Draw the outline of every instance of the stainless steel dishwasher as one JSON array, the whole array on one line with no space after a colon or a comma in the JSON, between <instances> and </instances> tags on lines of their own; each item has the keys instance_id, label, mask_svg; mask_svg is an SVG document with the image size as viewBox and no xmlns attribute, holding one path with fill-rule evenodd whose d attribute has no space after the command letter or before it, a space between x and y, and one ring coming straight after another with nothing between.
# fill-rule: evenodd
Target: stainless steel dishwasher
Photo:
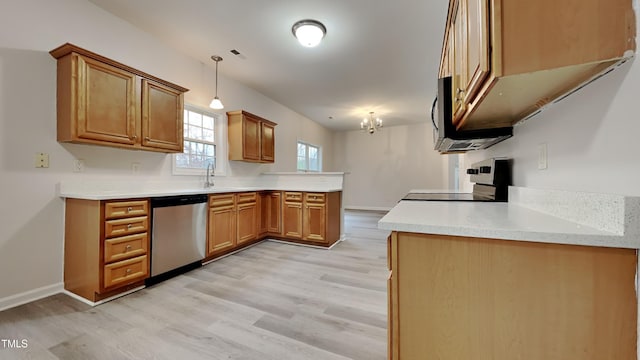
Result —
<instances>
[{"instance_id":1,"label":"stainless steel dishwasher","mask_svg":"<svg viewBox=\"0 0 640 360\"><path fill-rule=\"evenodd\" d=\"M201 260L205 257L206 247L207 195L185 195L183 196L172 196L151 198L152 220L151 243L151 277L146 281L146 285L152 285L179 274L201 266Z\"/></svg>"}]
</instances>

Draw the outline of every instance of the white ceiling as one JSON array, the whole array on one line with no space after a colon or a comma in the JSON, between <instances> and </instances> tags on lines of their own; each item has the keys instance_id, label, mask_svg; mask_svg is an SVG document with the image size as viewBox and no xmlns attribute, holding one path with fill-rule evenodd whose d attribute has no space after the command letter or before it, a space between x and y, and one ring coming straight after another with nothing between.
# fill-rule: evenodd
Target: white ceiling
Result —
<instances>
[{"instance_id":1,"label":"white ceiling","mask_svg":"<svg viewBox=\"0 0 640 360\"><path fill-rule=\"evenodd\" d=\"M385 126L424 122L429 122L428 111L436 91L436 80L448 1L444 0L142 0L88 0L93 3L155 36L177 50L213 67L215 63L209 58L215 54L225 58L219 65L219 72L248 86L303 115L332 129L340 131L358 129L360 120L372 110L384 120ZM300 45L292 35L291 28L296 21L308 18L320 21L327 27L327 35L317 48L306 48ZM229 52L235 48L242 54L238 57ZM219 88L219 96L224 102L224 89Z\"/></svg>"}]
</instances>

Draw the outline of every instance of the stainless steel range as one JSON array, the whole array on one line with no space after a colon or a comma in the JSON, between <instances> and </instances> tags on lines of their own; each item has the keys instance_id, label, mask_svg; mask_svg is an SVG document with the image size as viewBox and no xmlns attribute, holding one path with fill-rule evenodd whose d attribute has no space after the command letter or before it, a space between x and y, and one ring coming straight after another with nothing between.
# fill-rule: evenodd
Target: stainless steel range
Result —
<instances>
[{"instance_id":1,"label":"stainless steel range","mask_svg":"<svg viewBox=\"0 0 640 360\"><path fill-rule=\"evenodd\" d=\"M508 199L508 186L511 185L511 170L510 159L500 158L491 158L486 160L472 164L467 170L467 174L470 174L470 179L474 184L472 193L441 192L412 192L407 194L402 200L422 201L489 201L506 202Z\"/></svg>"}]
</instances>

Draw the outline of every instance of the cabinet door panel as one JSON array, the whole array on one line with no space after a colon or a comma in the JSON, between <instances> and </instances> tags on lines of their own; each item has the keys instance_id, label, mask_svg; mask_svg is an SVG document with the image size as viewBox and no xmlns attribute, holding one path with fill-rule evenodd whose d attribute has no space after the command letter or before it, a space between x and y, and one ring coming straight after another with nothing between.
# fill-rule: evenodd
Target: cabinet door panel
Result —
<instances>
[{"instance_id":1,"label":"cabinet door panel","mask_svg":"<svg viewBox=\"0 0 640 360\"><path fill-rule=\"evenodd\" d=\"M237 216L237 225L238 223L237 232L238 230L237 243L239 245L248 241L255 240L257 237L256 223L257 213L257 205L255 202L253 203L242 204L238 205Z\"/></svg>"},{"instance_id":2,"label":"cabinet door panel","mask_svg":"<svg viewBox=\"0 0 640 360\"><path fill-rule=\"evenodd\" d=\"M272 125L262 122L261 125L261 160L267 162L274 162L275 156L275 129Z\"/></svg>"},{"instance_id":3,"label":"cabinet door panel","mask_svg":"<svg viewBox=\"0 0 640 360\"><path fill-rule=\"evenodd\" d=\"M258 208L259 210L258 219L256 220L258 228L258 236L261 237L268 232L269 217L269 213L270 205L269 207L270 197L268 193L260 193L258 199Z\"/></svg>"},{"instance_id":4,"label":"cabinet door panel","mask_svg":"<svg viewBox=\"0 0 640 360\"><path fill-rule=\"evenodd\" d=\"M175 151L178 152L183 152L183 94L180 92L152 81L143 79L142 84L142 144L143 146Z\"/></svg>"},{"instance_id":5,"label":"cabinet door panel","mask_svg":"<svg viewBox=\"0 0 640 360\"><path fill-rule=\"evenodd\" d=\"M285 237L300 239L302 238L302 230L303 224L302 203L290 202L284 202L283 225L283 232Z\"/></svg>"},{"instance_id":6,"label":"cabinet door panel","mask_svg":"<svg viewBox=\"0 0 640 360\"><path fill-rule=\"evenodd\" d=\"M87 139L133 145L136 140L136 113L135 108L136 104L135 93L136 79L135 75L117 68L91 59L78 56L77 61L78 76L77 93L77 137Z\"/></svg>"},{"instance_id":7,"label":"cabinet door panel","mask_svg":"<svg viewBox=\"0 0 640 360\"><path fill-rule=\"evenodd\" d=\"M324 243L326 240L325 230L326 232L326 208L325 204L308 203L310 204L305 204L304 213L303 239L305 240Z\"/></svg>"},{"instance_id":8,"label":"cabinet door panel","mask_svg":"<svg viewBox=\"0 0 640 360\"><path fill-rule=\"evenodd\" d=\"M484 79L488 76L489 70L489 47L488 4L487 0L467 0L466 15L467 26L466 45L466 83L464 83L464 100L465 104L470 104L473 100L479 89Z\"/></svg>"},{"instance_id":9,"label":"cabinet door panel","mask_svg":"<svg viewBox=\"0 0 640 360\"><path fill-rule=\"evenodd\" d=\"M236 211L235 206L224 206L226 207L210 208L209 219L208 255L234 248L236 244Z\"/></svg>"},{"instance_id":10,"label":"cabinet door panel","mask_svg":"<svg viewBox=\"0 0 640 360\"><path fill-rule=\"evenodd\" d=\"M249 116L245 116L243 124L243 133L244 137L243 148L243 158L251 160L261 160L260 153L261 148L260 137L260 121L253 118Z\"/></svg>"},{"instance_id":11,"label":"cabinet door panel","mask_svg":"<svg viewBox=\"0 0 640 360\"><path fill-rule=\"evenodd\" d=\"M275 192L270 194L268 228L268 232L272 234L279 235L281 234L282 212L282 200L281 193Z\"/></svg>"}]
</instances>

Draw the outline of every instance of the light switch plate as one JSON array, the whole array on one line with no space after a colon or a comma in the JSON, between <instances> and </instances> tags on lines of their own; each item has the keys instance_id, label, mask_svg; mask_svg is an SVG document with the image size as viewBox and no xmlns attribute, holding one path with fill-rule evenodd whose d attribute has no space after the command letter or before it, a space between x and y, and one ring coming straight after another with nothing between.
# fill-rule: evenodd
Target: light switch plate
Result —
<instances>
[{"instance_id":1,"label":"light switch plate","mask_svg":"<svg viewBox=\"0 0 640 360\"><path fill-rule=\"evenodd\" d=\"M45 153L36 153L35 160L35 167L38 168L48 168L49 166L49 154Z\"/></svg>"},{"instance_id":2,"label":"light switch plate","mask_svg":"<svg viewBox=\"0 0 640 360\"><path fill-rule=\"evenodd\" d=\"M543 143L538 145L538 169L541 170L547 169L548 165L548 159L547 144Z\"/></svg>"}]
</instances>

